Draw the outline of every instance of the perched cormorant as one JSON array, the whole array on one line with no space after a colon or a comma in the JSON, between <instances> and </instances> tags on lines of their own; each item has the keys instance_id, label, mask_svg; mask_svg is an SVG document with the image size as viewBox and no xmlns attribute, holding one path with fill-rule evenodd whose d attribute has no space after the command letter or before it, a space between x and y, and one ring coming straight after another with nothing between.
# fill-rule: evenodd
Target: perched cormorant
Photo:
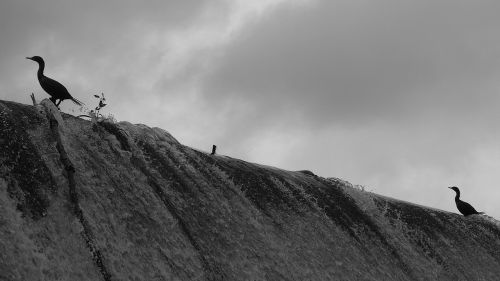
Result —
<instances>
[{"instance_id":1,"label":"perched cormorant","mask_svg":"<svg viewBox=\"0 0 500 281\"><path fill-rule=\"evenodd\" d=\"M73 102L78 105L82 107L83 103L76 99L72 97L64 86L58 82L50 78L45 76L43 72L45 67L44 60L39 56L35 56L31 57L26 57L26 58L34 61L39 64L39 68L37 74L38 79L41 86L51 97L50 99L57 107L64 99L69 99L73 101ZM56 102L59 98L59 102L57 104Z\"/></svg>"},{"instance_id":2,"label":"perched cormorant","mask_svg":"<svg viewBox=\"0 0 500 281\"><path fill-rule=\"evenodd\" d=\"M470 204L459 199L460 197L460 191L456 186L448 187L456 192L455 200L457 208L464 216L468 216L474 214L483 214L483 212L477 212Z\"/></svg>"}]
</instances>

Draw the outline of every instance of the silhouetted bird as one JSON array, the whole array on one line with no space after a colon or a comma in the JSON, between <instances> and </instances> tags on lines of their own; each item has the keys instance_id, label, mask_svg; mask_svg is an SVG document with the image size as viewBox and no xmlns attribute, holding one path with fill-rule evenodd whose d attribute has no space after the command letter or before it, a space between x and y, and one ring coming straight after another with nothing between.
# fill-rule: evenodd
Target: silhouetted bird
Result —
<instances>
[{"instance_id":1,"label":"silhouetted bird","mask_svg":"<svg viewBox=\"0 0 500 281\"><path fill-rule=\"evenodd\" d=\"M460 200L460 190L455 186L449 188L455 191L456 193L455 200L457 208L464 216L468 216L474 214L483 214L483 212L478 212L468 203Z\"/></svg>"},{"instance_id":2,"label":"silhouetted bird","mask_svg":"<svg viewBox=\"0 0 500 281\"><path fill-rule=\"evenodd\" d=\"M83 103L76 99L72 97L64 86L58 82L50 78L45 76L43 72L45 67L44 60L39 56L35 56L31 57L26 57L26 58L34 61L39 64L39 68L37 74L38 79L41 86L51 97L50 99L57 107L64 99L69 99L73 101L73 102L78 105L82 107ZM59 98L59 102L57 104L56 102Z\"/></svg>"}]
</instances>

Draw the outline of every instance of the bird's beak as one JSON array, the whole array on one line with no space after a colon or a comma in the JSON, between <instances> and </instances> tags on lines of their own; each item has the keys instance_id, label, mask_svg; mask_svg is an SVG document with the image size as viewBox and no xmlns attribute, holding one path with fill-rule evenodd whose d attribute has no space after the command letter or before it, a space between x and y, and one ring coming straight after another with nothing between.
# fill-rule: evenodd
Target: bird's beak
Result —
<instances>
[{"instance_id":1,"label":"bird's beak","mask_svg":"<svg viewBox=\"0 0 500 281\"><path fill-rule=\"evenodd\" d=\"M26 57L26 59L28 59L32 60L32 58L30 57Z\"/></svg>"},{"instance_id":2,"label":"bird's beak","mask_svg":"<svg viewBox=\"0 0 500 281\"><path fill-rule=\"evenodd\" d=\"M449 187L447 188L452 189L452 187Z\"/></svg>"}]
</instances>

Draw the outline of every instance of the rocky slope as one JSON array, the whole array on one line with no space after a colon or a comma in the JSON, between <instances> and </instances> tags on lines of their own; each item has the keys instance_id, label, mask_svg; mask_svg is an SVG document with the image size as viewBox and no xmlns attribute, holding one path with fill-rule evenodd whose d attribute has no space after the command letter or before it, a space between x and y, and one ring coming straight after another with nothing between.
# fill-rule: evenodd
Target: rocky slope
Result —
<instances>
[{"instance_id":1,"label":"rocky slope","mask_svg":"<svg viewBox=\"0 0 500 281\"><path fill-rule=\"evenodd\" d=\"M164 130L125 122L97 124L65 114L61 115L49 101L45 100L38 107L0 101L0 280L497 280L500 275L500 228L495 220L482 216L463 217L456 214L427 208L361 191L340 180L319 177L308 171L290 171L254 164L224 156L212 155L182 145Z\"/></svg>"}]
</instances>

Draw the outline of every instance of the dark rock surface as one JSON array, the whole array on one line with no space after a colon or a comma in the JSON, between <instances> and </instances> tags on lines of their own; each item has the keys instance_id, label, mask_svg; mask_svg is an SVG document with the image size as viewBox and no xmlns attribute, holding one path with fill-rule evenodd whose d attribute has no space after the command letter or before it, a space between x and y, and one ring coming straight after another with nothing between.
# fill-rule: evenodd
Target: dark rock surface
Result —
<instances>
[{"instance_id":1,"label":"dark rock surface","mask_svg":"<svg viewBox=\"0 0 500 281\"><path fill-rule=\"evenodd\" d=\"M500 275L500 227L496 220L483 216L468 217L428 208L362 191L341 180L321 178L308 171L292 172L198 151L181 144L164 130L125 122L97 124L65 114L61 116L48 100L35 107L0 100L0 280L497 280Z\"/></svg>"}]
</instances>

